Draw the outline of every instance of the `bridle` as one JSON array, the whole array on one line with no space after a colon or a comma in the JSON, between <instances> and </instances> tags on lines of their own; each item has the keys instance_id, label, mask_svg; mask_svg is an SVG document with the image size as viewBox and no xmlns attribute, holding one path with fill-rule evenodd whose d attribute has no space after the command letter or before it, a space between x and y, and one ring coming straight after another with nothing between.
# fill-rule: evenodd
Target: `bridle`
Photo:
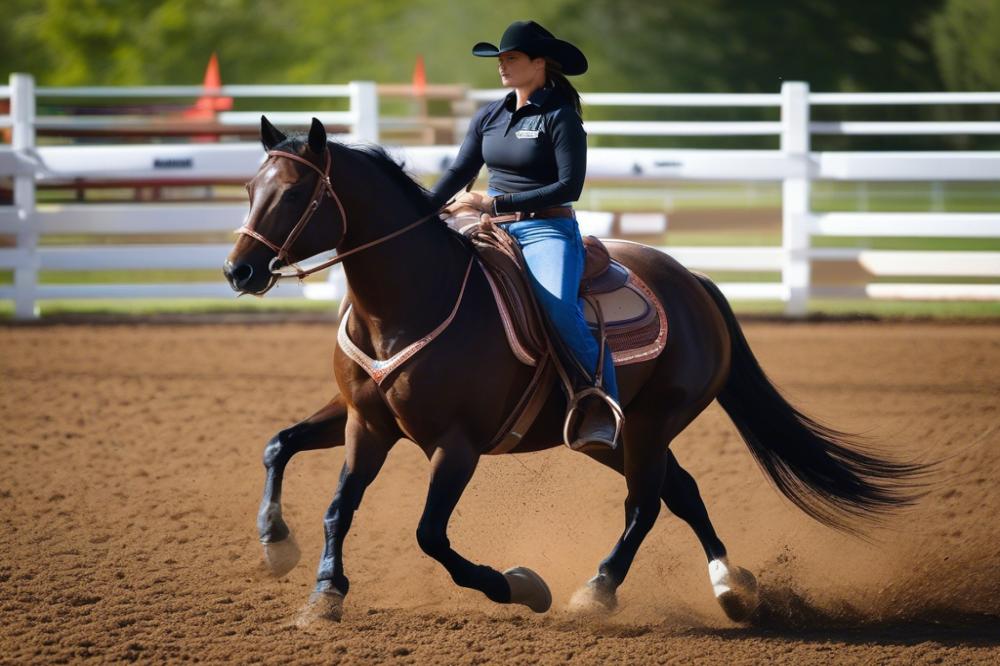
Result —
<instances>
[{"instance_id":1,"label":"bridle","mask_svg":"<svg viewBox=\"0 0 1000 666\"><path fill-rule=\"evenodd\" d=\"M345 252L340 252L339 247L346 237L347 221L345 210L333 187L329 177L332 154L328 144L325 154L325 162L323 170L298 155L283 151L271 150L267 153L269 157L285 157L304 164L319 174L310 202L280 247L245 223L234 233L249 236L275 251L276 255L269 264L270 282L260 295L267 291L282 277L296 277L300 279L340 262L349 256L394 238L437 216L440 211L435 211L398 230ZM301 268L292 263L286 265L294 269L294 273L280 272L290 254L290 248L320 206L325 195L331 196L337 205L342 219L343 233L334 250L336 254L333 258L306 269ZM389 374L442 334L456 317L464 295L475 259L474 255L469 258L455 304L447 318L432 331L409 345L389 359L381 361L369 357L351 341L346 328L351 309L347 310L342 318L338 338L341 348L371 376L377 385Z\"/></svg>"},{"instance_id":2,"label":"bridle","mask_svg":"<svg viewBox=\"0 0 1000 666\"><path fill-rule=\"evenodd\" d=\"M252 228L249 222L237 229L235 233L249 236L257 240L276 252L275 260L280 263L285 263L290 254L290 249L320 206L324 197L329 195L337 204L344 226L342 238L346 233L346 216L343 205L333 188L329 175L331 163L331 154L329 148L325 152L325 169L321 170L311 162L295 154L283 151L271 150L267 153L269 157L284 157L298 162L305 165L317 173L319 177L310 198L310 202L294 226L281 246L279 246Z\"/></svg>"},{"instance_id":3,"label":"bridle","mask_svg":"<svg viewBox=\"0 0 1000 666\"><path fill-rule=\"evenodd\" d=\"M266 154L270 157L284 157L305 165L317 173L319 177L307 207L280 246L252 228L249 222L237 229L234 233L249 236L265 245L277 254L269 264L269 271L274 279L282 277L294 277L301 279L339 263L351 255L389 240L410 230L432 218L437 217L438 211L433 212L402 228L375 240L341 253L339 249L347 235L347 218L344 206L333 187L330 178L332 155L329 144L325 153L324 167L321 171L315 164L293 153L277 150L269 150ZM290 249L320 206L325 196L330 196L336 204L342 221L343 231L340 240L335 247L336 255L330 259L304 269L289 261ZM283 267L291 268L295 272L280 272Z\"/></svg>"}]
</instances>

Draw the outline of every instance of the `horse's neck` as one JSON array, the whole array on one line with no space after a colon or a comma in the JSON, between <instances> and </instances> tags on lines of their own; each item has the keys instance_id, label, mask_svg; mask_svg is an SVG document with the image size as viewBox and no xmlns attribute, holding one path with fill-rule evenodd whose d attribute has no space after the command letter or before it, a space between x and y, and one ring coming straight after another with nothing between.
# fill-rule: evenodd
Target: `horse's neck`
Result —
<instances>
[{"instance_id":1,"label":"horse's neck","mask_svg":"<svg viewBox=\"0 0 1000 666\"><path fill-rule=\"evenodd\" d=\"M438 311L447 306L461 285L469 255L456 241L447 237L448 232L434 225L441 224L432 219L423 225L385 244L367 250L345 260L344 267L352 298L352 307L366 321L381 328L394 331L420 325L428 317L433 320Z\"/></svg>"},{"instance_id":2,"label":"horse's neck","mask_svg":"<svg viewBox=\"0 0 1000 666\"><path fill-rule=\"evenodd\" d=\"M469 260L469 251L439 222L433 218L404 234L351 256L343 262L352 300L352 328L354 332L364 331L377 355L390 354L435 328L448 314L453 306ZM417 220L421 214L390 191L364 193L360 188L346 203L348 210L348 236L345 240L345 250L373 241Z\"/></svg>"}]
</instances>

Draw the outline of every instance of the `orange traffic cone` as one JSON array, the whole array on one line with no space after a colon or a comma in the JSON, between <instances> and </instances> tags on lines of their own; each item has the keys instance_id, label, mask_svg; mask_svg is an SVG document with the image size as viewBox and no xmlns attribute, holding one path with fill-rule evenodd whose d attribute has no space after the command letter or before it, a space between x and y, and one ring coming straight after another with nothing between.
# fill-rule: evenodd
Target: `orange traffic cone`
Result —
<instances>
[{"instance_id":1,"label":"orange traffic cone","mask_svg":"<svg viewBox=\"0 0 1000 666\"><path fill-rule=\"evenodd\" d=\"M414 67L412 79L412 83L415 95L420 96L425 95L427 82L423 55L418 55Z\"/></svg>"},{"instance_id":2,"label":"orange traffic cone","mask_svg":"<svg viewBox=\"0 0 1000 666\"><path fill-rule=\"evenodd\" d=\"M189 119L208 120L214 119L216 112L230 110L233 106L233 99L229 97L221 97L216 94L221 90L222 85L217 54L213 52L206 69L203 81L203 89L207 93L198 99L195 104L184 112L184 117Z\"/></svg>"}]
</instances>

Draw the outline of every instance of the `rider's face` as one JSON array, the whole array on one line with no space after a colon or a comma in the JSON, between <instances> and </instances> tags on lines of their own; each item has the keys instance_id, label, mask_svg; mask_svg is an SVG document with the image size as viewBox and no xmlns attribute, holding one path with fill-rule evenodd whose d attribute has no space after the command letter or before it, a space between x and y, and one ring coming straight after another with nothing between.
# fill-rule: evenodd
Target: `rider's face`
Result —
<instances>
[{"instance_id":1,"label":"rider's face","mask_svg":"<svg viewBox=\"0 0 1000 666\"><path fill-rule=\"evenodd\" d=\"M511 51L498 55L498 69L503 86L513 88L527 86L537 83L541 86L544 82L545 58L531 58L525 53L518 51Z\"/></svg>"}]
</instances>

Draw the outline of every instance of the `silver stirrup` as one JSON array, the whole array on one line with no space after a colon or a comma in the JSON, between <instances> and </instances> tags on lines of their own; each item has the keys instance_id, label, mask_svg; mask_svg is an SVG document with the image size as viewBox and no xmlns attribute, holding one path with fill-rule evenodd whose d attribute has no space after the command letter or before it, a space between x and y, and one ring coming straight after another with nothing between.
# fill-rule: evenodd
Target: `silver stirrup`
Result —
<instances>
[{"instance_id":1,"label":"silver stirrup","mask_svg":"<svg viewBox=\"0 0 1000 666\"><path fill-rule=\"evenodd\" d=\"M570 402L564 422L563 434L564 444L574 451L580 450L584 445L570 441L570 428L582 399L591 396L595 396L607 404L614 418L615 427L614 434L614 439L610 449L614 450L617 446L623 425L624 415L620 405L600 387L594 386L580 391L574 394Z\"/></svg>"}]
</instances>

